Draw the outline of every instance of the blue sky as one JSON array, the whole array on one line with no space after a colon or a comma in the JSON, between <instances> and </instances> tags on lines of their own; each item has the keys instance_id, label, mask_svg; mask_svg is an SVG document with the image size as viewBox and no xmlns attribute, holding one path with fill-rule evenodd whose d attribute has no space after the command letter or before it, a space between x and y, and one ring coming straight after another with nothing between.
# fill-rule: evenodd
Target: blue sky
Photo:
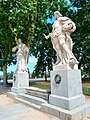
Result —
<instances>
[{"instance_id":1,"label":"blue sky","mask_svg":"<svg viewBox=\"0 0 90 120\"><path fill-rule=\"evenodd\" d=\"M34 56L30 56L29 59L28 65L27 66L29 69L30 73L32 73L36 64L37 60ZM13 73L16 69L17 67L17 63L16 65L11 64L13 65L8 66L7 72L9 72L13 71ZM0 70L0 75L4 75L3 74Z\"/></svg>"}]
</instances>

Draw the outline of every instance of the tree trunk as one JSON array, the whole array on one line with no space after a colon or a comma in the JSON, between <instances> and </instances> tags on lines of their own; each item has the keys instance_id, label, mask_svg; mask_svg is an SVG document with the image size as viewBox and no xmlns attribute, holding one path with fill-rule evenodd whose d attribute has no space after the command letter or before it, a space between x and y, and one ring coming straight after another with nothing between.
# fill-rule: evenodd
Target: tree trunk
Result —
<instances>
[{"instance_id":1,"label":"tree trunk","mask_svg":"<svg viewBox=\"0 0 90 120\"><path fill-rule=\"evenodd\" d=\"M88 73L90 79L90 70Z\"/></svg>"},{"instance_id":2,"label":"tree trunk","mask_svg":"<svg viewBox=\"0 0 90 120\"><path fill-rule=\"evenodd\" d=\"M4 64L3 67L3 85L6 86L7 86L7 64Z\"/></svg>"},{"instance_id":3,"label":"tree trunk","mask_svg":"<svg viewBox=\"0 0 90 120\"><path fill-rule=\"evenodd\" d=\"M46 70L45 71L45 81L47 81L47 77Z\"/></svg>"}]
</instances>

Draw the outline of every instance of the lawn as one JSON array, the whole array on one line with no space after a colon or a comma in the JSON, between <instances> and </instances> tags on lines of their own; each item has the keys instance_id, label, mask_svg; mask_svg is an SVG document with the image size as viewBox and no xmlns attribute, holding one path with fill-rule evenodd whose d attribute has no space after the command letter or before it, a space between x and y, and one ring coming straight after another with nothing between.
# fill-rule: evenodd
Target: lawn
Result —
<instances>
[{"instance_id":1,"label":"lawn","mask_svg":"<svg viewBox=\"0 0 90 120\"><path fill-rule=\"evenodd\" d=\"M45 81L41 82L30 82L30 86L37 87L43 89L51 89L51 85L49 81ZM90 82L83 82L83 88L82 88L84 96L85 95L90 95Z\"/></svg>"},{"instance_id":2,"label":"lawn","mask_svg":"<svg viewBox=\"0 0 90 120\"><path fill-rule=\"evenodd\" d=\"M90 88L84 88L83 86L83 94L86 95L90 95Z\"/></svg>"},{"instance_id":3,"label":"lawn","mask_svg":"<svg viewBox=\"0 0 90 120\"><path fill-rule=\"evenodd\" d=\"M86 95L90 95L90 78L89 81L86 82L85 80L83 83L83 93Z\"/></svg>"},{"instance_id":4,"label":"lawn","mask_svg":"<svg viewBox=\"0 0 90 120\"><path fill-rule=\"evenodd\" d=\"M50 82L48 81L44 81L46 82L30 82L30 86L37 87L43 89L50 89L51 87Z\"/></svg>"}]
</instances>

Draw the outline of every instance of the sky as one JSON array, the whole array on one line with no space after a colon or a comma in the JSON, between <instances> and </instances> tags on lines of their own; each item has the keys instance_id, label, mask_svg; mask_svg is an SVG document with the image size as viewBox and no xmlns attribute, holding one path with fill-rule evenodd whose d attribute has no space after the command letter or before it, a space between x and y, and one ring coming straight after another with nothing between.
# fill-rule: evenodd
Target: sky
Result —
<instances>
[{"instance_id":1,"label":"sky","mask_svg":"<svg viewBox=\"0 0 90 120\"><path fill-rule=\"evenodd\" d=\"M30 56L29 59L28 65L27 66L29 69L30 73L32 73L36 64L37 60L34 56ZM8 66L7 72L10 73L11 71L14 72L16 70L17 66L17 64L15 65L11 64L13 65ZM0 75L3 75L3 72L0 71Z\"/></svg>"}]
</instances>

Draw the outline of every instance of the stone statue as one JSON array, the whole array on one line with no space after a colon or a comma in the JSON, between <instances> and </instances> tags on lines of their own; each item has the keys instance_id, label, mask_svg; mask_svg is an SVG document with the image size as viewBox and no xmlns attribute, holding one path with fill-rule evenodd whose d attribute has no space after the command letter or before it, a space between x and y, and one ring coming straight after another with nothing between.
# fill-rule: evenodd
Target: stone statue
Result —
<instances>
[{"instance_id":1,"label":"stone statue","mask_svg":"<svg viewBox=\"0 0 90 120\"><path fill-rule=\"evenodd\" d=\"M70 65L74 64L72 65L78 64L78 62L74 55L72 51L73 46L72 37L71 39L70 34L76 30L76 28L75 24L70 18L62 16L62 15L59 11L55 11L57 12L54 12L54 17L55 15L56 20L53 25L53 28L51 33L48 33L50 34L46 36L44 33L44 35L47 40L50 36L51 40L52 44L53 44L53 48L55 49L57 57L57 60L55 64L53 65L61 65L66 64Z\"/></svg>"},{"instance_id":2,"label":"stone statue","mask_svg":"<svg viewBox=\"0 0 90 120\"><path fill-rule=\"evenodd\" d=\"M18 39L16 43L17 43L17 46L12 49L12 53L13 52L17 50L17 70L16 71L28 72L27 67L28 60L29 50L27 46L23 43L22 44L22 40L20 39Z\"/></svg>"}]
</instances>

